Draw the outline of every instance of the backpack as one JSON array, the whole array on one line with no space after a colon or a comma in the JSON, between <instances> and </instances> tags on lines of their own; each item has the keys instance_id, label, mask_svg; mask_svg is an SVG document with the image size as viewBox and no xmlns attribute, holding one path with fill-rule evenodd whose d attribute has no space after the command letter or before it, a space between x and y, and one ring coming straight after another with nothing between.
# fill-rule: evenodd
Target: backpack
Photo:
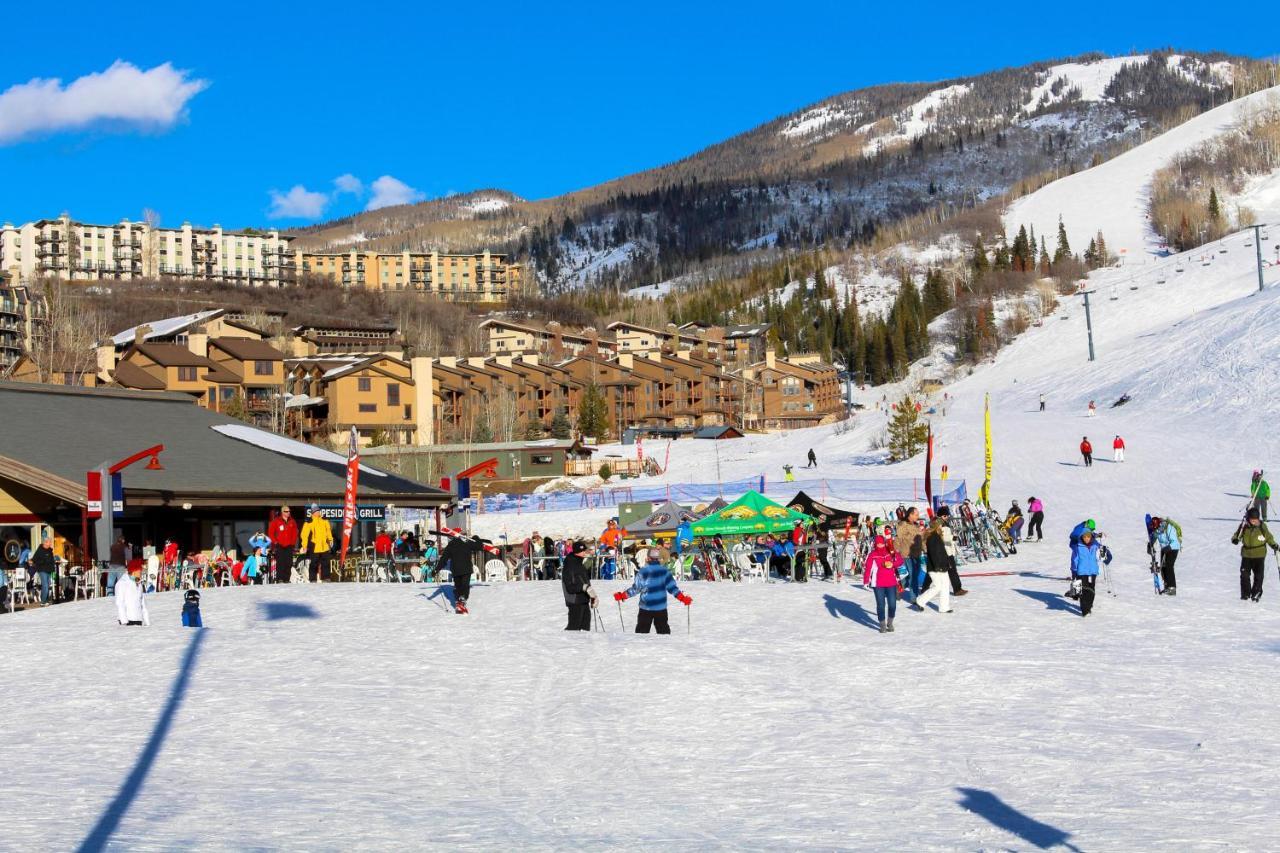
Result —
<instances>
[{"instance_id":1,"label":"backpack","mask_svg":"<svg viewBox=\"0 0 1280 853\"><path fill-rule=\"evenodd\" d=\"M1164 520L1166 524L1173 528L1176 532L1178 541L1180 546L1185 544L1182 528L1180 526L1177 522L1169 518L1165 518Z\"/></svg>"}]
</instances>

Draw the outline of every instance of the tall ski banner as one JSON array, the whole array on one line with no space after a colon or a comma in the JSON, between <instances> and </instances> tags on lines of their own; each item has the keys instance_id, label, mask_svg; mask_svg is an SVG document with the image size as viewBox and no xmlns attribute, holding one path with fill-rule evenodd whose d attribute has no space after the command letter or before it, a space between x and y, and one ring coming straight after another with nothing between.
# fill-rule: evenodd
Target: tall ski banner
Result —
<instances>
[{"instance_id":1,"label":"tall ski banner","mask_svg":"<svg viewBox=\"0 0 1280 853\"><path fill-rule=\"evenodd\" d=\"M345 561L356 516L356 506L359 464L358 441L358 435L354 425L351 429L347 466L340 557L340 561Z\"/></svg>"},{"instance_id":2,"label":"tall ski banner","mask_svg":"<svg viewBox=\"0 0 1280 853\"><path fill-rule=\"evenodd\" d=\"M928 426L926 459L925 465L924 488L928 507L927 512L930 519L933 518L935 509L933 499L931 481L931 476L933 453L933 437L930 423Z\"/></svg>"},{"instance_id":3,"label":"tall ski banner","mask_svg":"<svg viewBox=\"0 0 1280 853\"><path fill-rule=\"evenodd\" d=\"M984 396L984 423L985 445L985 478L979 493L979 504L990 508L990 493L993 465L993 455L989 399L989 394Z\"/></svg>"}]
</instances>

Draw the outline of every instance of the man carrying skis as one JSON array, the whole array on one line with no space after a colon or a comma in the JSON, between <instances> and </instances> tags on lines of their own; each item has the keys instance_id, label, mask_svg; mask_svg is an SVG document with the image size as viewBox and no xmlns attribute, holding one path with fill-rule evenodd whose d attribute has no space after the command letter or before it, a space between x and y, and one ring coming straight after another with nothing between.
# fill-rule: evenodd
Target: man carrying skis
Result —
<instances>
[{"instance_id":1,"label":"man carrying skis","mask_svg":"<svg viewBox=\"0 0 1280 853\"><path fill-rule=\"evenodd\" d=\"M615 601L624 601L633 595L641 597L635 633L649 634L651 627L656 627L657 634L671 634L667 612L667 598L668 592L687 607L692 604L692 598L680 591L669 569L656 560L656 556L651 550L648 562L638 570L632 586L628 589L614 594Z\"/></svg>"},{"instance_id":2,"label":"man carrying skis","mask_svg":"<svg viewBox=\"0 0 1280 853\"><path fill-rule=\"evenodd\" d=\"M1125 443L1121 436L1115 435L1113 442L1113 461L1121 464L1124 460Z\"/></svg>"},{"instance_id":3,"label":"man carrying skis","mask_svg":"<svg viewBox=\"0 0 1280 853\"><path fill-rule=\"evenodd\" d=\"M1268 516L1267 507L1270 496L1269 484L1263 478L1263 471L1255 470L1252 476L1250 493L1252 500L1252 506L1259 510L1261 520L1265 522Z\"/></svg>"},{"instance_id":4,"label":"man carrying skis","mask_svg":"<svg viewBox=\"0 0 1280 853\"><path fill-rule=\"evenodd\" d=\"M1280 553L1280 549L1265 523L1262 522L1258 508L1254 506L1247 511L1246 517L1231 539L1232 545L1241 544L1241 558L1240 581L1241 600L1259 601L1262 593L1266 554L1266 548L1270 547L1275 552Z\"/></svg>"},{"instance_id":5,"label":"man carrying skis","mask_svg":"<svg viewBox=\"0 0 1280 853\"><path fill-rule=\"evenodd\" d=\"M1082 455L1085 467L1091 467L1092 463L1092 446L1086 435L1083 438L1079 448Z\"/></svg>"},{"instance_id":6,"label":"man carrying skis","mask_svg":"<svg viewBox=\"0 0 1280 853\"><path fill-rule=\"evenodd\" d=\"M480 544L459 535L452 537L441 553L437 566L442 570L448 568L453 579L455 598L455 609L458 614L466 614L473 566L473 554L483 548Z\"/></svg>"},{"instance_id":7,"label":"man carrying skis","mask_svg":"<svg viewBox=\"0 0 1280 853\"><path fill-rule=\"evenodd\" d=\"M596 606L596 596L590 585L590 575L584 563L584 556L590 552L590 548L585 541L579 540L573 544L571 554L565 558L561 580L566 606L568 610L568 623L565 630L574 631L591 631L591 609Z\"/></svg>"}]
</instances>

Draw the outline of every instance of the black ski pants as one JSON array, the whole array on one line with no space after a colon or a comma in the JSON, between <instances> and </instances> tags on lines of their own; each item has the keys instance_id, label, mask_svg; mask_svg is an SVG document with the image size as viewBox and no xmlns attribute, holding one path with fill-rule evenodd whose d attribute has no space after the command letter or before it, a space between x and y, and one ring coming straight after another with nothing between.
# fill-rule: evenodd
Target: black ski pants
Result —
<instances>
[{"instance_id":1,"label":"black ski pants","mask_svg":"<svg viewBox=\"0 0 1280 853\"><path fill-rule=\"evenodd\" d=\"M953 594L960 592L962 588L961 582L958 571L956 561L954 557L949 557L947 570Z\"/></svg>"},{"instance_id":2,"label":"black ski pants","mask_svg":"<svg viewBox=\"0 0 1280 853\"><path fill-rule=\"evenodd\" d=\"M1079 579L1081 583L1080 606L1082 615L1088 615L1091 611L1093 607L1095 596L1097 575L1086 576L1082 575Z\"/></svg>"},{"instance_id":3,"label":"black ski pants","mask_svg":"<svg viewBox=\"0 0 1280 853\"><path fill-rule=\"evenodd\" d=\"M465 571L454 571L453 576L455 597L455 601L468 601L470 589L472 573L469 569Z\"/></svg>"},{"instance_id":4,"label":"black ski pants","mask_svg":"<svg viewBox=\"0 0 1280 853\"><path fill-rule=\"evenodd\" d=\"M823 569L823 579L832 579L833 573L827 557L827 549L823 548L818 550L817 553L819 562Z\"/></svg>"},{"instance_id":5,"label":"black ski pants","mask_svg":"<svg viewBox=\"0 0 1280 853\"><path fill-rule=\"evenodd\" d=\"M658 611L651 611L639 608L635 633L648 634L651 626L655 627L658 634L671 634L668 618L668 611L664 610Z\"/></svg>"},{"instance_id":6,"label":"black ski pants","mask_svg":"<svg viewBox=\"0 0 1280 853\"><path fill-rule=\"evenodd\" d=\"M330 570L332 555L328 552L316 553L310 555L309 572L310 581L314 583L320 580L328 581L330 578Z\"/></svg>"},{"instance_id":7,"label":"black ski pants","mask_svg":"<svg viewBox=\"0 0 1280 853\"><path fill-rule=\"evenodd\" d=\"M276 559L275 577L274 580L277 583L289 583L291 580L291 575L295 556L293 547L285 547L277 546L275 551Z\"/></svg>"},{"instance_id":8,"label":"black ski pants","mask_svg":"<svg viewBox=\"0 0 1280 853\"><path fill-rule=\"evenodd\" d=\"M1240 573L1240 585L1241 599L1257 598L1261 596L1263 588L1263 579L1265 571L1265 556L1263 557L1242 557Z\"/></svg>"},{"instance_id":9,"label":"black ski pants","mask_svg":"<svg viewBox=\"0 0 1280 853\"><path fill-rule=\"evenodd\" d=\"M1036 511L1031 516L1025 539L1029 541L1034 533L1038 541L1043 539L1042 524L1044 517L1043 511Z\"/></svg>"},{"instance_id":10,"label":"black ski pants","mask_svg":"<svg viewBox=\"0 0 1280 853\"><path fill-rule=\"evenodd\" d=\"M1163 548L1161 552L1161 574L1163 583L1166 590L1176 588L1176 580L1174 567L1180 551L1169 548Z\"/></svg>"},{"instance_id":11,"label":"black ski pants","mask_svg":"<svg viewBox=\"0 0 1280 853\"><path fill-rule=\"evenodd\" d=\"M1092 463L1092 453L1083 453L1084 467L1091 467Z\"/></svg>"},{"instance_id":12,"label":"black ski pants","mask_svg":"<svg viewBox=\"0 0 1280 853\"><path fill-rule=\"evenodd\" d=\"M591 608L589 603L584 604L577 604L567 605L568 611L568 623L565 630L572 631L590 631L592 626Z\"/></svg>"}]
</instances>

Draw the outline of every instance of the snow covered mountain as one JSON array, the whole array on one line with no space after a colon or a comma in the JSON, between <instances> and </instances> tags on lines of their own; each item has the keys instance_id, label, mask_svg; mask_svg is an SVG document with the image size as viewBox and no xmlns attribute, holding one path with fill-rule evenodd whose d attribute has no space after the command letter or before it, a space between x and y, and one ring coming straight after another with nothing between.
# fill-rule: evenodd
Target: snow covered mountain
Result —
<instances>
[{"instance_id":1,"label":"snow covered mountain","mask_svg":"<svg viewBox=\"0 0 1280 853\"><path fill-rule=\"evenodd\" d=\"M847 246L925 209L965 209L997 196L1035 175L1077 172L1138 142L1155 126L1169 126L1230 99L1253 79L1253 61L1222 56L1163 52L1119 57L1092 55L934 83L887 84L834 96L673 163L553 199L525 202L507 198L508 205L478 218L469 206L434 202L368 213L304 231L302 242L309 246L347 245L358 235L368 238L361 245L373 250L502 248L533 261L543 285L552 292L591 287L664 289L663 283L702 280L785 251Z\"/></svg>"}]
</instances>

